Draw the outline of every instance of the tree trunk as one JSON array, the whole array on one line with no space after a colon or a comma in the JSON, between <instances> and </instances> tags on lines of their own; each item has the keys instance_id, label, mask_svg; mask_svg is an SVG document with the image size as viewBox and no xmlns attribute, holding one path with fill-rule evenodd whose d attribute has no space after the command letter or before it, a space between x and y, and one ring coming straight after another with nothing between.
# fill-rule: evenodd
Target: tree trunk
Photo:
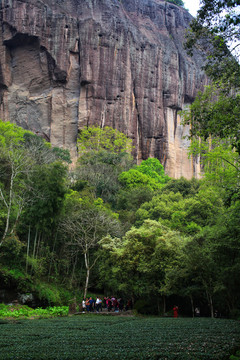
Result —
<instances>
[{"instance_id":1,"label":"tree trunk","mask_svg":"<svg viewBox=\"0 0 240 360\"><path fill-rule=\"evenodd\" d=\"M50 264L48 274L48 281L49 281L51 273L52 265L52 264L54 260L53 261L53 256L51 256ZM54 254L56 242L57 236L57 231L55 235L52 251L52 254ZM34 242L34 248L35 250L35 245L36 245ZM34 253L35 255L35 251L34 249Z\"/></svg>"},{"instance_id":2,"label":"tree trunk","mask_svg":"<svg viewBox=\"0 0 240 360\"><path fill-rule=\"evenodd\" d=\"M160 315L160 304L159 297L157 297L157 305L158 311L158 315Z\"/></svg>"},{"instance_id":3,"label":"tree trunk","mask_svg":"<svg viewBox=\"0 0 240 360\"><path fill-rule=\"evenodd\" d=\"M87 256L87 253L84 253L84 256L86 269L87 273L86 271L86 278L84 292L84 298L86 298L88 287L90 273L90 269Z\"/></svg>"},{"instance_id":4,"label":"tree trunk","mask_svg":"<svg viewBox=\"0 0 240 360\"><path fill-rule=\"evenodd\" d=\"M75 269L77 264L78 254L75 255L75 260L74 261L72 273L71 277L71 281L70 282L72 287L75 275Z\"/></svg>"},{"instance_id":5,"label":"tree trunk","mask_svg":"<svg viewBox=\"0 0 240 360\"><path fill-rule=\"evenodd\" d=\"M213 303L212 295L207 291L206 290L207 297L209 304L211 316L211 318L214 318L214 314Z\"/></svg>"},{"instance_id":6,"label":"tree trunk","mask_svg":"<svg viewBox=\"0 0 240 360\"><path fill-rule=\"evenodd\" d=\"M10 203L8 207L7 216L5 230L3 235L2 240L0 245L2 245L2 243L5 239L7 235L9 227L10 215L11 208L11 204Z\"/></svg>"},{"instance_id":7,"label":"tree trunk","mask_svg":"<svg viewBox=\"0 0 240 360\"><path fill-rule=\"evenodd\" d=\"M84 298L86 298L88 287L90 272L90 270L91 269L87 268L86 278L84 292Z\"/></svg>"},{"instance_id":8,"label":"tree trunk","mask_svg":"<svg viewBox=\"0 0 240 360\"><path fill-rule=\"evenodd\" d=\"M41 255L39 254L41 239L41 233L39 233L38 241L37 244L37 248L35 257L36 259Z\"/></svg>"},{"instance_id":9,"label":"tree trunk","mask_svg":"<svg viewBox=\"0 0 240 360\"><path fill-rule=\"evenodd\" d=\"M190 299L191 303L192 315L194 319L194 308L193 299L191 295L190 294Z\"/></svg>"},{"instance_id":10,"label":"tree trunk","mask_svg":"<svg viewBox=\"0 0 240 360\"><path fill-rule=\"evenodd\" d=\"M164 294L163 296L163 316L165 316L166 312L166 298Z\"/></svg>"},{"instance_id":11,"label":"tree trunk","mask_svg":"<svg viewBox=\"0 0 240 360\"><path fill-rule=\"evenodd\" d=\"M5 204L7 208L7 217L5 229L4 234L0 243L0 247L2 244L2 243L6 237L8 232L10 220L10 217L12 205L13 189L14 175L13 166L11 163L11 177L10 181L9 196L9 203L7 204L6 200L5 200L3 195L1 191L1 194L2 196Z\"/></svg>"},{"instance_id":12,"label":"tree trunk","mask_svg":"<svg viewBox=\"0 0 240 360\"><path fill-rule=\"evenodd\" d=\"M19 220L20 217L23 209L23 206L24 205L20 206L19 207L15 221L13 227L12 225L12 229L10 233L11 234L13 234L17 227Z\"/></svg>"},{"instance_id":13,"label":"tree trunk","mask_svg":"<svg viewBox=\"0 0 240 360\"><path fill-rule=\"evenodd\" d=\"M29 256L30 242L30 233L31 235L30 229L31 229L29 225L28 239L27 248L26 263L26 274L28 270L28 260Z\"/></svg>"},{"instance_id":14,"label":"tree trunk","mask_svg":"<svg viewBox=\"0 0 240 360\"><path fill-rule=\"evenodd\" d=\"M34 244L32 256L33 260L35 258L36 244L37 240L37 236L38 232L37 229L36 229L34 241ZM33 269L33 264L32 262L31 273L32 275Z\"/></svg>"},{"instance_id":15,"label":"tree trunk","mask_svg":"<svg viewBox=\"0 0 240 360\"><path fill-rule=\"evenodd\" d=\"M211 318L214 318L214 314L213 303L212 297L209 293L210 310L211 310Z\"/></svg>"}]
</instances>

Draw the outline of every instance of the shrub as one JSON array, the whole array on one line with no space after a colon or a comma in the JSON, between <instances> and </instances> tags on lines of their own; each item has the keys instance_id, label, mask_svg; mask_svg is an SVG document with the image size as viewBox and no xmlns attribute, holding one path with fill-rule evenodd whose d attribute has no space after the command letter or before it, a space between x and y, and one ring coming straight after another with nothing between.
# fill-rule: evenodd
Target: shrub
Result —
<instances>
[{"instance_id":1,"label":"shrub","mask_svg":"<svg viewBox=\"0 0 240 360\"><path fill-rule=\"evenodd\" d=\"M240 310L238 309L234 309L230 311L230 318L238 320L240 320Z\"/></svg>"},{"instance_id":2,"label":"shrub","mask_svg":"<svg viewBox=\"0 0 240 360\"><path fill-rule=\"evenodd\" d=\"M45 318L63 316L67 316L68 314L68 306L55 307L49 307L45 309L41 308L33 309L25 305L13 305L15 306L10 305L0 304L0 318L25 318L34 317Z\"/></svg>"},{"instance_id":3,"label":"shrub","mask_svg":"<svg viewBox=\"0 0 240 360\"><path fill-rule=\"evenodd\" d=\"M134 305L134 310L136 310L138 314L149 315L154 315L158 314L158 310L156 305L155 302L148 299L147 300L143 299L140 299L136 301Z\"/></svg>"}]
</instances>

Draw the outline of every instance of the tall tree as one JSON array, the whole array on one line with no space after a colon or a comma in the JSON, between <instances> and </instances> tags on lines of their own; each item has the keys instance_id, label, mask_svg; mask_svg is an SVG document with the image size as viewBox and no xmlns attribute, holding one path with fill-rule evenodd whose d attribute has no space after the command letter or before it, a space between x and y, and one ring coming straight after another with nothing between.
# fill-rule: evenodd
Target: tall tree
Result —
<instances>
[{"instance_id":1,"label":"tall tree","mask_svg":"<svg viewBox=\"0 0 240 360\"><path fill-rule=\"evenodd\" d=\"M34 201L25 206L24 217L24 224L30 226L44 233L48 233L52 237L52 230L54 229L61 211L64 203L64 199L67 189L66 185L67 169L61 162L54 161L53 163L40 165L34 167L32 173L29 177L29 197L34 196Z\"/></svg>"},{"instance_id":2,"label":"tall tree","mask_svg":"<svg viewBox=\"0 0 240 360\"><path fill-rule=\"evenodd\" d=\"M13 124L7 123L0 121L0 162L1 160L0 169L0 198L3 208L5 208L4 219L4 223L5 223L1 237L0 244L1 245L5 239L9 231L12 231L22 212L23 208L30 199L27 194L26 180L30 174L32 166L32 160L30 154L23 147L25 131Z\"/></svg>"},{"instance_id":3,"label":"tall tree","mask_svg":"<svg viewBox=\"0 0 240 360\"><path fill-rule=\"evenodd\" d=\"M64 178L66 175L66 168L60 163L52 163L61 156L62 152L55 153L49 144L34 134L8 122L0 122L0 196L2 212L2 223L5 223L0 243L1 245L8 233L13 232L20 218L21 214L25 211L25 225L27 220L29 221L27 225L31 224L42 223L48 221L52 222L53 218L58 212L58 207L57 203L60 203L64 193ZM45 216L51 212L52 218ZM45 210L43 212L43 206L45 206Z\"/></svg>"},{"instance_id":4,"label":"tall tree","mask_svg":"<svg viewBox=\"0 0 240 360\"><path fill-rule=\"evenodd\" d=\"M118 291L134 298L150 298L153 302L153 297L157 298L164 293L165 272L167 265L172 264L177 251L183 245L184 241L180 234L167 228L157 221L150 220L146 220L141 227L137 228L133 227L125 235L122 239L116 239L107 237L100 243L107 253L103 259L100 268L100 277L103 284L107 287L114 285Z\"/></svg>"},{"instance_id":5,"label":"tall tree","mask_svg":"<svg viewBox=\"0 0 240 360\"><path fill-rule=\"evenodd\" d=\"M111 211L105 208L101 199L99 199L92 203L90 201L79 199L77 192L72 192L67 198L66 211L62 217L59 226L61 231L65 237L67 246L76 249L75 252L80 251L83 256L86 270L86 276L84 290L84 297L86 297L89 284L90 273L98 260L98 256L92 254L92 251L97 248L101 239L105 236L109 234L113 236L121 234L120 225L116 217Z\"/></svg>"}]
</instances>

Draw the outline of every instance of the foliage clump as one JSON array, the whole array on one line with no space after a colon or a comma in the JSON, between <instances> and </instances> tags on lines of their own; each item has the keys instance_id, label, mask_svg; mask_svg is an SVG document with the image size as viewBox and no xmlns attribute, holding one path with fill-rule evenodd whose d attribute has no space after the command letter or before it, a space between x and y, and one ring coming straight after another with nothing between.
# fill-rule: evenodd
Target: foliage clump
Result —
<instances>
[{"instance_id":1,"label":"foliage clump","mask_svg":"<svg viewBox=\"0 0 240 360\"><path fill-rule=\"evenodd\" d=\"M67 316L69 310L68 306L55 307L39 308L33 309L25 305L10 305L0 304L0 318L4 319L5 318L12 319L33 318L46 318L63 316Z\"/></svg>"},{"instance_id":2,"label":"foliage clump","mask_svg":"<svg viewBox=\"0 0 240 360\"><path fill-rule=\"evenodd\" d=\"M148 187L153 190L159 189L171 179L165 174L164 169L158 159L150 158L142 161L141 164L130 170L126 172L122 172L119 177L120 182L127 188L129 189L137 187Z\"/></svg>"},{"instance_id":3,"label":"foliage clump","mask_svg":"<svg viewBox=\"0 0 240 360\"><path fill-rule=\"evenodd\" d=\"M131 153L132 147L131 140L127 138L127 136L117 130L107 126L103 128L93 126L89 127L84 127L81 131L78 138L78 149L80 153L84 151L88 151L93 150L95 151L106 150L112 153L116 153L127 152Z\"/></svg>"}]
</instances>

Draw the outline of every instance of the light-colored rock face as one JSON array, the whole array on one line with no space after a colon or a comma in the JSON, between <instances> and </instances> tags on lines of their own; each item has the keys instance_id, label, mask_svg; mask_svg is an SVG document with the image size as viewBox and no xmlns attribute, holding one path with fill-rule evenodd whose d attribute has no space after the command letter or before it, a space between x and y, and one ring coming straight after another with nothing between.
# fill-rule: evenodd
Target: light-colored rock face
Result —
<instances>
[{"instance_id":1,"label":"light-colored rock face","mask_svg":"<svg viewBox=\"0 0 240 360\"><path fill-rule=\"evenodd\" d=\"M9 120L42 135L54 145L70 149L72 155L76 154L76 142L78 131L85 125L109 125L123 132L133 139L135 156L140 161L150 156L158 158L165 167L168 174L176 178L183 176L190 178L198 174L198 164L187 156L187 140L181 137L188 130L182 128L178 112L193 99L206 82L206 77L201 70L202 58L197 54L190 59L182 48L185 30L192 17L183 9L160 0L41 0L1 0L0 8L0 119Z\"/></svg>"}]
</instances>

